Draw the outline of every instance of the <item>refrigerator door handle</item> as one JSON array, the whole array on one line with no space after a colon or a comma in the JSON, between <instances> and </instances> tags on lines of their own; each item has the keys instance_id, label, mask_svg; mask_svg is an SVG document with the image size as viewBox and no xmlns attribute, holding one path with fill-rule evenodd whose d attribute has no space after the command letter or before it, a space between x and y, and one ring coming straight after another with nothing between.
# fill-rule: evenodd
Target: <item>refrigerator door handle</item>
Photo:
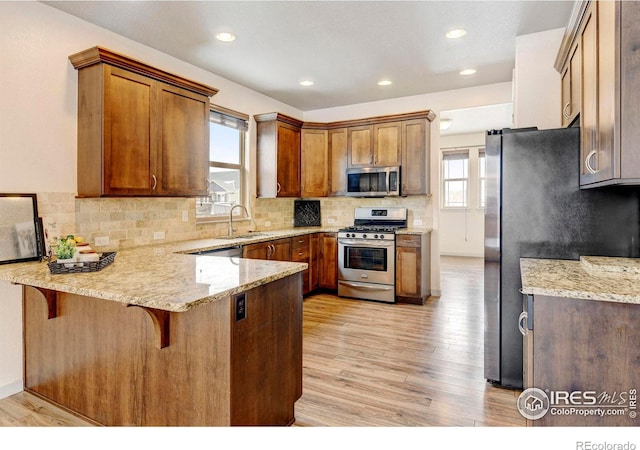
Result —
<instances>
[{"instance_id":1,"label":"refrigerator door handle","mask_svg":"<svg viewBox=\"0 0 640 450\"><path fill-rule=\"evenodd\" d=\"M525 336L527 331L524 327L523 325L526 320L528 315L526 311L524 311L520 314L518 322L518 327L522 335Z\"/></svg>"}]
</instances>

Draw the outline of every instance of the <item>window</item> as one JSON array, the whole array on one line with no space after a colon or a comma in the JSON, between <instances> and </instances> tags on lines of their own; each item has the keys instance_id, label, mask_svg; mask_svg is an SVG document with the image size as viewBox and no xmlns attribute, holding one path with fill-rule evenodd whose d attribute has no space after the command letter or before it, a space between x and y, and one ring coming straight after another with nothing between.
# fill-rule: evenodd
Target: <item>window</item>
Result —
<instances>
[{"instance_id":1,"label":"window","mask_svg":"<svg viewBox=\"0 0 640 450\"><path fill-rule=\"evenodd\" d=\"M238 113L231 115L228 110L220 111L216 110L210 111L210 145L209 168L209 193L207 197L198 198L196 205L196 218L205 218L227 217L232 206L243 203L245 187L245 152L247 125L248 116ZM242 208L236 208L237 213L243 213Z\"/></svg>"},{"instance_id":2,"label":"window","mask_svg":"<svg viewBox=\"0 0 640 450\"><path fill-rule=\"evenodd\" d=\"M447 152L443 153L443 207L448 207L468 207L468 176L469 154L467 150L463 152Z\"/></svg>"},{"instance_id":3,"label":"window","mask_svg":"<svg viewBox=\"0 0 640 450\"><path fill-rule=\"evenodd\" d=\"M480 208L486 208L486 162L485 153L484 149L480 149L478 155L479 177L479 204Z\"/></svg>"}]
</instances>

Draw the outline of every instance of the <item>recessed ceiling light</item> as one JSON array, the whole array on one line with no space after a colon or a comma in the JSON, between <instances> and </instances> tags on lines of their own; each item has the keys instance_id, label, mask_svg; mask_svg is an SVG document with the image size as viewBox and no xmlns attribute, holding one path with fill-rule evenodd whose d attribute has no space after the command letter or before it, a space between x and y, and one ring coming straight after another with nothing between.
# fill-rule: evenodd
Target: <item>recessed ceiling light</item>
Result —
<instances>
[{"instance_id":1,"label":"recessed ceiling light","mask_svg":"<svg viewBox=\"0 0 640 450\"><path fill-rule=\"evenodd\" d=\"M466 34L466 31L463 29L452 29L446 33L446 37L452 39L460 38Z\"/></svg>"},{"instance_id":2,"label":"recessed ceiling light","mask_svg":"<svg viewBox=\"0 0 640 450\"><path fill-rule=\"evenodd\" d=\"M377 83L380 86L387 86L392 84L392 81L388 80L382 80Z\"/></svg>"},{"instance_id":3,"label":"recessed ceiling light","mask_svg":"<svg viewBox=\"0 0 640 450\"><path fill-rule=\"evenodd\" d=\"M221 32L215 35L216 39L223 42L231 42L235 40L236 38L237 37L233 34L228 32Z\"/></svg>"},{"instance_id":4,"label":"recessed ceiling light","mask_svg":"<svg viewBox=\"0 0 640 450\"><path fill-rule=\"evenodd\" d=\"M303 86L311 86L315 83L313 81L309 80L304 80L299 83L299 84Z\"/></svg>"},{"instance_id":5,"label":"recessed ceiling light","mask_svg":"<svg viewBox=\"0 0 640 450\"><path fill-rule=\"evenodd\" d=\"M471 75L476 73L476 70L474 69L465 69L461 71L458 73L461 75Z\"/></svg>"}]
</instances>

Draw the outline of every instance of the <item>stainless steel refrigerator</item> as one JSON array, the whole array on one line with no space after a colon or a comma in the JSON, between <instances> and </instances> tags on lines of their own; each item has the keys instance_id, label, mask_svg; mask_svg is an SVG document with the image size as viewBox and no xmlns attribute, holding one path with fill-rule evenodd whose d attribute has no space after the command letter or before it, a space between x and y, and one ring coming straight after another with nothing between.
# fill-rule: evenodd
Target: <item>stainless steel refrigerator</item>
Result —
<instances>
[{"instance_id":1,"label":"stainless steel refrigerator","mask_svg":"<svg viewBox=\"0 0 640 450\"><path fill-rule=\"evenodd\" d=\"M578 260L581 255L637 257L640 243L640 205L638 191L635 187L615 187L579 190L580 151L579 128L549 130L523 129L487 131L485 152L486 158L485 263L484 292L484 370L486 379L500 386L519 388L523 386L522 363L523 340L518 328L518 318L522 310L522 301L519 259L525 257Z\"/></svg>"}]
</instances>

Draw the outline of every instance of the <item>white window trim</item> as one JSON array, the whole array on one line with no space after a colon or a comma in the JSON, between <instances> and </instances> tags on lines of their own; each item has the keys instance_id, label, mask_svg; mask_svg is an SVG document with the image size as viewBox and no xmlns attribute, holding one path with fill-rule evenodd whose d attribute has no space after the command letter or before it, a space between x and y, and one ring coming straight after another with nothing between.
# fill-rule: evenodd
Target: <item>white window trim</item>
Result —
<instances>
[{"instance_id":1,"label":"white window trim","mask_svg":"<svg viewBox=\"0 0 640 450\"><path fill-rule=\"evenodd\" d=\"M248 192L249 188L248 183L248 169L246 165L247 158L248 140L248 131L249 115L211 104L210 107L210 121L216 114L220 116L220 123L224 123L224 117L233 119L240 122L244 122L244 138L239 143L240 160L239 164L223 163L222 162L214 163L209 160L209 168L216 167L232 169L236 169L240 171L240 182L241 187L240 204L246 207L249 212L249 217L241 207L234 210L234 220L241 221L246 220L250 220L251 211L250 206L247 201L249 197ZM207 223L228 222L228 215L196 216L196 223Z\"/></svg>"}]
</instances>

